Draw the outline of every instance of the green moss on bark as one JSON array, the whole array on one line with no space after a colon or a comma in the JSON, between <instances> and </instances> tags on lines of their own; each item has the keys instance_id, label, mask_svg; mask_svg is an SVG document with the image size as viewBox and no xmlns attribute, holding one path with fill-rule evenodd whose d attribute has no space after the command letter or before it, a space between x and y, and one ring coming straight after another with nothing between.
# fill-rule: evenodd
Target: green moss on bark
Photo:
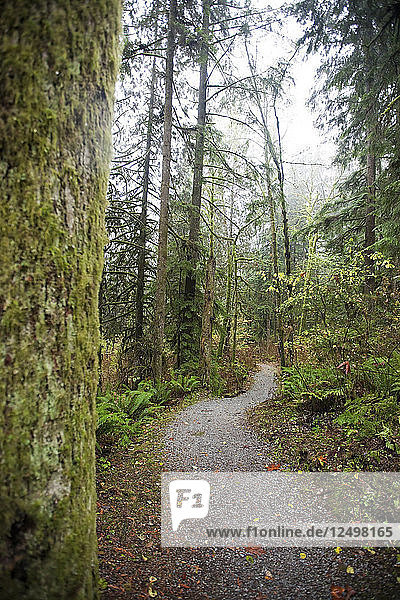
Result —
<instances>
[{"instance_id":1,"label":"green moss on bark","mask_svg":"<svg viewBox=\"0 0 400 600\"><path fill-rule=\"evenodd\" d=\"M95 396L97 379L98 322L97 299L102 266L104 235L103 217L108 176L113 95L119 55L120 0L47 0L5 2L0 21L0 87L3 96L0 111L0 444L0 588L4 599L88 599L96 597L96 556L94 476Z\"/></svg>"}]
</instances>

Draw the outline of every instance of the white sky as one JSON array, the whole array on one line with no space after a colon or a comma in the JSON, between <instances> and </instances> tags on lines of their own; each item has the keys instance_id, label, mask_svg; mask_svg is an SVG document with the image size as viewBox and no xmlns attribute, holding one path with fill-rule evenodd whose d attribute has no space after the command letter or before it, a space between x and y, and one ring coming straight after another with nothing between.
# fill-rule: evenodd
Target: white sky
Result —
<instances>
[{"instance_id":1,"label":"white sky","mask_svg":"<svg viewBox=\"0 0 400 600\"><path fill-rule=\"evenodd\" d=\"M280 108L280 116L284 148L287 160L302 160L306 161L317 160L328 164L333 156L335 150L334 145L325 134L316 128L314 124L317 115L307 106L307 102L311 95L317 78L317 70L321 59L317 56L306 56L303 51L299 56L294 59L291 74L294 80L288 91L291 102ZM278 36L273 34L263 33L263 38L259 37L257 44L258 50L265 58L265 63L272 65L274 61L282 57L287 58L291 55L294 47L293 43L301 34L301 27L291 18L285 18ZM253 0L253 5L260 9L265 8L269 5L277 9L285 3L280 0Z\"/></svg>"}]
</instances>

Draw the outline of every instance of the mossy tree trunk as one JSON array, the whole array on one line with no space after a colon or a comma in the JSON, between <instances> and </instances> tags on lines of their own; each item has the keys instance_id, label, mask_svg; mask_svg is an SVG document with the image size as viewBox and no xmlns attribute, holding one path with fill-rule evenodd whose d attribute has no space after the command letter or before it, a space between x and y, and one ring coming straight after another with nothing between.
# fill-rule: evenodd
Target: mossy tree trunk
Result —
<instances>
[{"instance_id":1,"label":"mossy tree trunk","mask_svg":"<svg viewBox=\"0 0 400 600\"><path fill-rule=\"evenodd\" d=\"M154 110L156 91L156 86L158 77L157 68L157 56L153 56L150 84L147 126L145 155L142 182L142 189L141 212L139 219L140 234L139 235L139 249L137 271L136 305L135 310L135 336L137 359L142 363L140 344L142 340L144 329L144 317L146 266L146 261L148 218L148 202L150 178L150 168L152 155L154 120ZM154 38L154 42L158 43L159 0L154 0L153 7L155 15Z\"/></svg>"},{"instance_id":2,"label":"mossy tree trunk","mask_svg":"<svg viewBox=\"0 0 400 600\"><path fill-rule=\"evenodd\" d=\"M199 55L199 80L197 124L193 171L193 181L191 201L189 208L189 229L186 252L187 260L187 270L185 282L181 328L183 344L182 351L182 362L187 362L196 357L199 351L200 331L199 321L196 303L197 271L200 254L199 244L204 162L206 115L207 101L210 22L210 0L202 0L202 16L201 41Z\"/></svg>"},{"instance_id":3,"label":"mossy tree trunk","mask_svg":"<svg viewBox=\"0 0 400 600\"><path fill-rule=\"evenodd\" d=\"M233 227L234 201L233 188L231 194L230 214L229 223L229 239L227 251L227 263L226 286L225 309L225 314L223 322L221 335L218 348L218 358L221 358L224 352L229 353L231 324L232 298L232 283L233 261L233 255L234 251L233 244Z\"/></svg>"},{"instance_id":4,"label":"mossy tree trunk","mask_svg":"<svg viewBox=\"0 0 400 600\"><path fill-rule=\"evenodd\" d=\"M206 267L206 277L204 291L204 299L202 317L202 325L200 341L199 363L202 380L209 388L211 381L212 353L213 321L214 317L215 276L216 266L216 261L214 253L214 190L212 185L211 191L210 206L210 249Z\"/></svg>"},{"instance_id":5,"label":"mossy tree trunk","mask_svg":"<svg viewBox=\"0 0 400 600\"><path fill-rule=\"evenodd\" d=\"M160 195L160 212L156 284L155 301L155 314L153 327L154 331L153 365L153 377L155 381L160 380L162 376L166 307L167 273L168 243L168 222L170 176L173 114L173 90L176 22L177 8L177 0L170 0L169 9L168 34L166 60L165 83L164 126L162 153L162 175Z\"/></svg>"},{"instance_id":6,"label":"mossy tree trunk","mask_svg":"<svg viewBox=\"0 0 400 600\"><path fill-rule=\"evenodd\" d=\"M376 168L376 158L372 148L372 143L368 140L368 151L366 159L366 175L367 187L366 208L364 245L365 249L365 257L366 279L365 283L366 291L370 293L374 291L375 284L374 271L374 261L373 256L375 249L376 236L375 231L376 224L375 219Z\"/></svg>"},{"instance_id":7,"label":"mossy tree trunk","mask_svg":"<svg viewBox=\"0 0 400 600\"><path fill-rule=\"evenodd\" d=\"M118 67L120 0L20 0L16 2L3 1L0 22L0 179L1 195L0 214L1 240L0 263L0 464L1 473L0 587L3 599L90 599L96 597L96 554L94 465L95 419L99 333L97 299L101 274L104 239L103 219L110 158L110 132L115 80Z\"/></svg>"}]
</instances>

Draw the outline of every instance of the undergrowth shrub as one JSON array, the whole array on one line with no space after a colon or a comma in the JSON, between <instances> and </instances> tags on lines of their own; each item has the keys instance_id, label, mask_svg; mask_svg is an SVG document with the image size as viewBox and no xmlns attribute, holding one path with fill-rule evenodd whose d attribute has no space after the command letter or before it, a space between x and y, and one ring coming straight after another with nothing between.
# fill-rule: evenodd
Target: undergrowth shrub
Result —
<instances>
[{"instance_id":1,"label":"undergrowth shrub","mask_svg":"<svg viewBox=\"0 0 400 600\"><path fill-rule=\"evenodd\" d=\"M322 367L309 364L303 364L282 369L282 390L284 397L290 400L298 411L302 413L310 412L315 414L330 411L336 413L333 422L341 427L347 436L357 439L377 437L382 439L388 450L400 452L400 353L394 351L390 356L382 357L370 356L357 365L353 365L351 371L346 375L336 367Z\"/></svg>"},{"instance_id":2,"label":"undergrowth shrub","mask_svg":"<svg viewBox=\"0 0 400 600\"><path fill-rule=\"evenodd\" d=\"M347 435L356 438L371 437L377 435L383 439L387 448L391 450L400 450L396 438L399 429L400 407L397 399L392 396L377 397L372 394L361 397L357 397L346 402L343 412L334 420L337 424L343 426Z\"/></svg>"},{"instance_id":3,"label":"undergrowth shrub","mask_svg":"<svg viewBox=\"0 0 400 600\"><path fill-rule=\"evenodd\" d=\"M350 392L349 382L343 374L333 367L318 367L308 364L289 367L282 368L282 391L285 396L293 401L295 405L300 411L325 412L343 404Z\"/></svg>"},{"instance_id":4,"label":"undergrowth shrub","mask_svg":"<svg viewBox=\"0 0 400 600\"><path fill-rule=\"evenodd\" d=\"M200 386L200 382L198 378L192 375L179 372L171 371L171 379L166 383L168 388L172 394L177 395L185 395L193 393Z\"/></svg>"},{"instance_id":5,"label":"undergrowth shrub","mask_svg":"<svg viewBox=\"0 0 400 600\"><path fill-rule=\"evenodd\" d=\"M107 391L104 395L97 397L97 437L108 436L114 439L122 446L128 445L143 423L155 417L162 408L176 396L183 396L193 393L199 385L199 380L192 376L174 374L170 381L158 382L154 385L149 381L141 381L135 391L127 389L121 393L113 391Z\"/></svg>"},{"instance_id":6,"label":"undergrowth shrub","mask_svg":"<svg viewBox=\"0 0 400 600\"><path fill-rule=\"evenodd\" d=\"M218 395L230 395L234 396L243 391L244 384L250 373L251 369L246 363L238 359L237 359L232 363L228 357L223 357L218 364L212 391Z\"/></svg>"},{"instance_id":7,"label":"undergrowth shrub","mask_svg":"<svg viewBox=\"0 0 400 600\"><path fill-rule=\"evenodd\" d=\"M385 394L390 395L400 396L400 353L395 351L391 356L387 357L383 356L377 357L368 357L364 362L360 364L357 370L357 383L362 390L373 391L381 395Z\"/></svg>"}]
</instances>

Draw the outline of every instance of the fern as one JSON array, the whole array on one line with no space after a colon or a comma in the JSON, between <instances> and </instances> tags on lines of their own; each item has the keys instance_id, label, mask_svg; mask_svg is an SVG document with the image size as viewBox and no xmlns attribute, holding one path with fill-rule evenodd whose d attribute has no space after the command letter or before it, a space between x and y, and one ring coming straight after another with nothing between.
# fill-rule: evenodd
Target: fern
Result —
<instances>
[{"instance_id":1,"label":"fern","mask_svg":"<svg viewBox=\"0 0 400 600\"><path fill-rule=\"evenodd\" d=\"M342 374L332 367L323 368L310 365L300 365L293 367L288 367L283 369L283 383L282 387L284 395L292 400L295 406L300 410L310 410L313 412L324 412L335 406L340 406L345 401L349 394L349 386L348 381L344 380Z\"/></svg>"},{"instance_id":2,"label":"fern","mask_svg":"<svg viewBox=\"0 0 400 600\"><path fill-rule=\"evenodd\" d=\"M186 395L192 393L200 386L200 382L198 378L192 375L186 375L182 373L176 373L172 370L172 378L168 383L170 387L172 393L177 394Z\"/></svg>"},{"instance_id":3,"label":"fern","mask_svg":"<svg viewBox=\"0 0 400 600\"><path fill-rule=\"evenodd\" d=\"M170 399L174 395L184 395L192 393L200 384L199 380L193 376L178 374L170 381L164 382L158 382L155 386L149 381L141 381L136 390L125 389L119 396L114 392L109 391L103 396L97 397L97 437L108 435L116 439L121 446L126 446L131 442L143 422L154 417Z\"/></svg>"}]
</instances>

